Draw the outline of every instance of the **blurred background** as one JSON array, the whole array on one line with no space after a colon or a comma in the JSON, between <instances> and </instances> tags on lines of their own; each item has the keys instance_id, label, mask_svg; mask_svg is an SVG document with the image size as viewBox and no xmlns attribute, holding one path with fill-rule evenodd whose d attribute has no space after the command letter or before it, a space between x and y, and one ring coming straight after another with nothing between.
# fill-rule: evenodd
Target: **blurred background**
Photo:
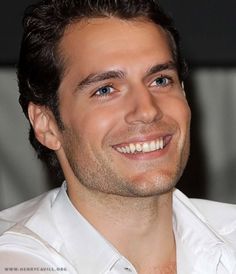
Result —
<instances>
[{"instance_id":1,"label":"blurred background","mask_svg":"<svg viewBox=\"0 0 236 274\"><path fill-rule=\"evenodd\" d=\"M190 68L190 75L185 84L187 97L192 110L192 140L190 160L178 186L183 191L190 197L206 198L231 203L236 203L236 15L236 2L232 0L200 0L196 1L182 0L160 0L163 7L173 17L180 32L182 40L182 48ZM24 8L29 4L35 2L31 0L10 0L0 2L0 123L0 210L35 196L53 187L57 184L54 179L49 176L47 170L37 158L28 141L28 133L29 127L18 103L17 81L15 71L19 49L22 30L21 25L21 20Z\"/></svg>"}]
</instances>

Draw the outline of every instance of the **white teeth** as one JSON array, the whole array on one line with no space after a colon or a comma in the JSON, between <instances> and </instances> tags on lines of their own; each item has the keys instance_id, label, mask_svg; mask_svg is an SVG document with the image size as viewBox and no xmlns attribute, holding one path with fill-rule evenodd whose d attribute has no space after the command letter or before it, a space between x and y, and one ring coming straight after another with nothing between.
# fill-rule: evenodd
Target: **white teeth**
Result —
<instances>
[{"instance_id":1,"label":"white teeth","mask_svg":"<svg viewBox=\"0 0 236 274\"><path fill-rule=\"evenodd\" d=\"M156 149L156 142L154 141L152 141L149 146L150 147L150 151L155 151Z\"/></svg>"},{"instance_id":2,"label":"white teeth","mask_svg":"<svg viewBox=\"0 0 236 274\"><path fill-rule=\"evenodd\" d=\"M117 150L117 151L122 153L122 149L118 147Z\"/></svg>"},{"instance_id":3,"label":"white teeth","mask_svg":"<svg viewBox=\"0 0 236 274\"><path fill-rule=\"evenodd\" d=\"M160 148L160 141L158 139L156 142L156 149L159 150Z\"/></svg>"},{"instance_id":4,"label":"white teeth","mask_svg":"<svg viewBox=\"0 0 236 274\"><path fill-rule=\"evenodd\" d=\"M126 146L126 149L127 153L130 153L130 147L128 146Z\"/></svg>"},{"instance_id":5,"label":"white teeth","mask_svg":"<svg viewBox=\"0 0 236 274\"><path fill-rule=\"evenodd\" d=\"M124 147L122 147L122 151L123 153L127 153L126 148Z\"/></svg>"},{"instance_id":6,"label":"white teeth","mask_svg":"<svg viewBox=\"0 0 236 274\"><path fill-rule=\"evenodd\" d=\"M144 152L149 152L150 151L149 146L149 144L147 143L143 143L142 150Z\"/></svg>"},{"instance_id":7,"label":"white teeth","mask_svg":"<svg viewBox=\"0 0 236 274\"><path fill-rule=\"evenodd\" d=\"M136 149L137 152L141 152L142 151L142 147L141 144L137 144L135 145Z\"/></svg>"},{"instance_id":8,"label":"white teeth","mask_svg":"<svg viewBox=\"0 0 236 274\"><path fill-rule=\"evenodd\" d=\"M126 153L133 154L139 152L145 153L154 151L163 149L164 147L164 140L163 138L159 138L159 139L148 142L134 144L132 143L126 146L122 147L118 147L116 148L118 152L122 153Z\"/></svg>"},{"instance_id":9,"label":"white teeth","mask_svg":"<svg viewBox=\"0 0 236 274\"><path fill-rule=\"evenodd\" d=\"M136 149L135 145L131 143L129 146L130 148L130 152L133 153L134 153Z\"/></svg>"},{"instance_id":10,"label":"white teeth","mask_svg":"<svg viewBox=\"0 0 236 274\"><path fill-rule=\"evenodd\" d=\"M160 149L163 149L164 145L164 143L163 138L160 138Z\"/></svg>"}]
</instances>

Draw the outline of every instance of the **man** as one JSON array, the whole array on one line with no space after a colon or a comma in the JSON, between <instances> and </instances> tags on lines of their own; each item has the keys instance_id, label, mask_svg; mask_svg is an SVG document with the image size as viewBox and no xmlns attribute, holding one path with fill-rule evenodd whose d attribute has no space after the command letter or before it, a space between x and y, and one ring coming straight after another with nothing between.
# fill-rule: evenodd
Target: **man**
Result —
<instances>
[{"instance_id":1,"label":"man","mask_svg":"<svg viewBox=\"0 0 236 274\"><path fill-rule=\"evenodd\" d=\"M20 271L24 273L72 273L93 274L100 273L191 274L236 273L236 256L235 252L236 238L235 207L207 201L191 201L175 188L186 164L189 152L189 135L190 113L183 86L185 66L180 54L178 36L170 20L163 12L155 0L110 0L104 1L46 0L28 9L24 22L24 34L18 68L20 103L31 124L30 139L40 158L46 161L59 177L66 180L61 187L32 200L2 212L2 234L0 241L1 273Z\"/></svg>"}]
</instances>

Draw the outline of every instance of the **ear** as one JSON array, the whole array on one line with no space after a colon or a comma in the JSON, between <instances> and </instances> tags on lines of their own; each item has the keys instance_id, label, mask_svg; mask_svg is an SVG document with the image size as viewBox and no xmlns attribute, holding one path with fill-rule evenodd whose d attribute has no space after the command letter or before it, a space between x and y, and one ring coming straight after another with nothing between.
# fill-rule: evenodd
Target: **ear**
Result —
<instances>
[{"instance_id":1,"label":"ear","mask_svg":"<svg viewBox=\"0 0 236 274\"><path fill-rule=\"evenodd\" d=\"M59 150L61 146L59 129L56 122L54 116L50 110L49 110L44 106L37 105L31 102L30 101L28 108L28 114L30 121L35 133L35 135L38 141L43 145L53 150Z\"/></svg>"}]
</instances>

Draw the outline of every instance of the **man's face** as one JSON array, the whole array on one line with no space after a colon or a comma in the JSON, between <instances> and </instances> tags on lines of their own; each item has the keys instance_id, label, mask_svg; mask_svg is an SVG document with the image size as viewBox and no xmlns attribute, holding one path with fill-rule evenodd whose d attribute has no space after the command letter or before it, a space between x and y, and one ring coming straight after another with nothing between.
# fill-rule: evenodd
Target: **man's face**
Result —
<instances>
[{"instance_id":1,"label":"man's face","mask_svg":"<svg viewBox=\"0 0 236 274\"><path fill-rule=\"evenodd\" d=\"M65 60L65 74L59 89L60 112L65 128L61 133L62 150L66 157L59 159L66 176L75 175L78 183L90 189L105 193L110 193L125 196L149 196L163 193L172 189L180 177L187 161L189 150L189 133L190 113L171 53L167 36L163 30L152 23L141 21L125 21L113 18L109 19L101 18L73 24L66 31L60 45L60 53Z\"/></svg>"}]
</instances>

